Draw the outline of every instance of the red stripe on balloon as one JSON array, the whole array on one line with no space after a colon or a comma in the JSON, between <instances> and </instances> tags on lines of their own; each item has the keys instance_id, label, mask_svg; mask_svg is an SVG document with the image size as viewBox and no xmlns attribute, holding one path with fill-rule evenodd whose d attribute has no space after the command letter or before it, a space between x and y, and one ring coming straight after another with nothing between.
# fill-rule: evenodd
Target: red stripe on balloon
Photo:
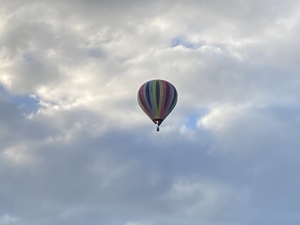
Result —
<instances>
[{"instance_id":1,"label":"red stripe on balloon","mask_svg":"<svg viewBox=\"0 0 300 225\"><path fill-rule=\"evenodd\" d=\"M152 119L153 119L152 117L151 110L148 106L147 101L146 103L147 99L146 101L144 94L144 89L146 84L142 85L142 86L139 91L139 98L141 102L141 103L146 111L144 112Z\"/></svg>"}]
</instances>

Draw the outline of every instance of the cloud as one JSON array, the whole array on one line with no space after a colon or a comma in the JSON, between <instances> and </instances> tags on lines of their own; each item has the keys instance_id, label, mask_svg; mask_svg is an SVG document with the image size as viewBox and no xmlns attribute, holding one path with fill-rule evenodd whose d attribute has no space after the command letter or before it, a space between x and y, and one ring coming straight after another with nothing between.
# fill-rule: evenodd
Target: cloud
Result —
<instances>
[{"instance_id":1,"label":"cloud","mask_svg":"<svg viewBox=\"0 0 300 225\"><path fill-rule=\"evenodd\" d=\"M184 3L177 1L78 1L55 1L43 2L31 0L16 2L4 0L0 12L0 163L0 223L21 225L114 224L138 225L169 224L236 225L299 223L298 169L299 147L299 60L298 45L299 7L296 1L260 1L242 2L231 0L224 5L217 1L188 1ZM157 133L154 125L137 105L137 91L144 82L155 78L166 79L176 86L179 95L177 106L161 126L161 131Z\"/></svg>"}]
</instances>

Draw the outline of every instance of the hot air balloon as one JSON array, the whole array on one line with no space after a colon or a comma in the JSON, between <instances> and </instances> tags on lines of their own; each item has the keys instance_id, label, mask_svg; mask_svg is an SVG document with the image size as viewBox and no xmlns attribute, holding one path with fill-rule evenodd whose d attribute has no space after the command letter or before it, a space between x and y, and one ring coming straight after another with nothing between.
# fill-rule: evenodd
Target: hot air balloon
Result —
<instances>
[{"instance_id":1,"label":"hot air balloon","mask_svg":"<svg viewBox=\"0 0 300 225\"><path fill-rule=\"evenodd\" d=\"M171 112L177 103L177 99L178 95L176 90L174 86L170 83L164 80L152 80L143 84L140 88L138 92L138 103L142 109L155 124L157 124L157 131L159 131L159 127L164 120Z\"/></svg>"}]
</instances>

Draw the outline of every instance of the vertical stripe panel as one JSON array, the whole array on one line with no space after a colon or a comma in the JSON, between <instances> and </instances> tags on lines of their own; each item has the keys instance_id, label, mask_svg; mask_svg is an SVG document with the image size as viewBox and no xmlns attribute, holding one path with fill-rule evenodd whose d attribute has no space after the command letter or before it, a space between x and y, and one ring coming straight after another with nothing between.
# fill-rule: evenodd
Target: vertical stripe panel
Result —
<instances>
[{"instance_id":1,"label":"vertical stripe panel","mask_svg":"<svg viewBox=\"0 0 300 225\"><path fill-rule=\"evenodd\" d=\"M152 119L164 119L168 116L175 106L177 102L177 92L174 86L168 82L163 80L153 80L147 82L141 86L138 95L138 102L144 112Z\"/></svg>"}]
</instances>

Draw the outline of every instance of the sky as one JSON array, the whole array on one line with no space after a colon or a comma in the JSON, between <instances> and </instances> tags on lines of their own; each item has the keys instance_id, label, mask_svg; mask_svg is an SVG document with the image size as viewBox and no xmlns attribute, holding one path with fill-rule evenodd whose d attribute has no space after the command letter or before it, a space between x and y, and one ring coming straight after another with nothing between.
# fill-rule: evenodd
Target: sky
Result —
<instances>
[{"instance_id":1,"label":"sky","mask_svg":"<svg viewBox=\"0 0 300 225\"><path fill-rule=\"evenodd\" d=\"M50 0L0 0L0 225L214 225L296 225L300 223L299 165L300 149L300 51L300 3L296 0L229 0L225 1L211 0L166 1L150 0ZM137 92L142 84L151 79L163 79L172 83L178 91L178 104L160 127L160 132L156 132L156 127L140 108L137 101Z\"/></svg>"}]
</instances>

